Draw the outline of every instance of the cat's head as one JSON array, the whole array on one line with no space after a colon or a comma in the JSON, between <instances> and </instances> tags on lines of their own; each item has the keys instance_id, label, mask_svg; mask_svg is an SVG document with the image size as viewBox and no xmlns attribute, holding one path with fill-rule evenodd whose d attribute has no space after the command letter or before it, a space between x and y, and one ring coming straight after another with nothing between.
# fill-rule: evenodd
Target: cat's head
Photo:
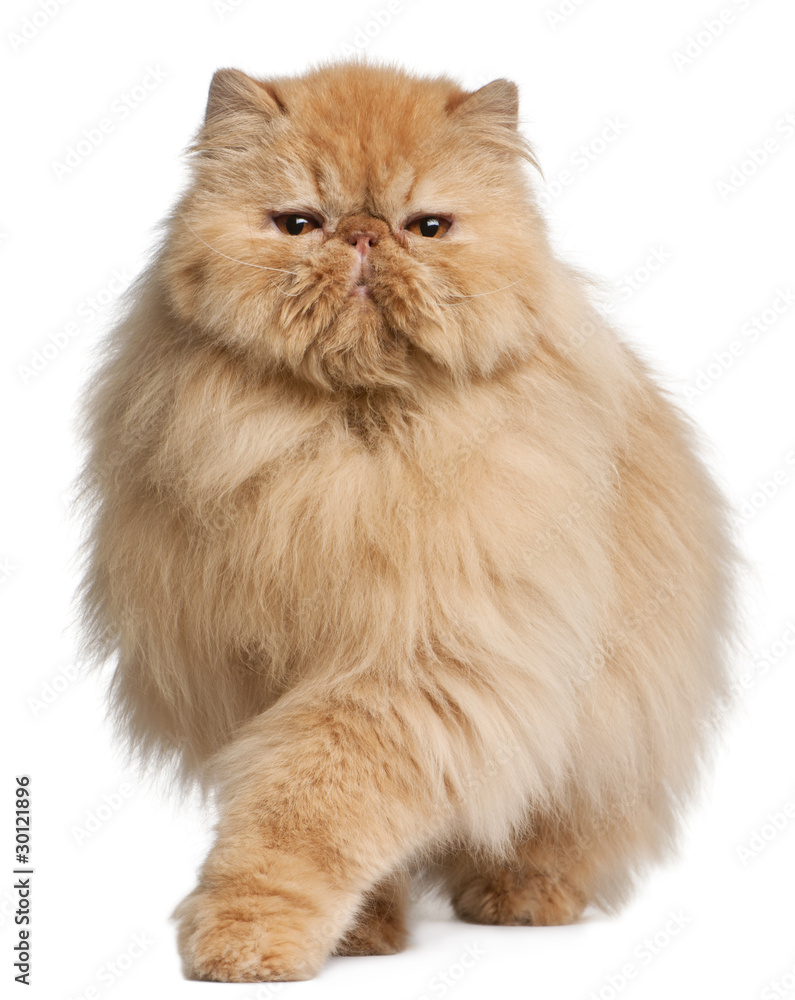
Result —
<instances>
[{"instance_id":1,"label":"cat's head","mask_svg":"<svg viewBox=\"0 0 795 1000\"><path fill-rule=\"evenodd\" d=\"M280 368L328 390L340 385L371 387L407 385L423 371L446 372L458 380L489 371L527 347L532 337L533 289L543 284L549 252L523 167L533 156L518 130L517 87L501 79L469 93L447 78L420 78L392 68L345 62L317 69L301 77L257 81L234 69L218 70L212 81L204 123L194 145L194 183L173 216L163 261L169 296L183 321L259 366Z\"/></svg>"}]
</instances>

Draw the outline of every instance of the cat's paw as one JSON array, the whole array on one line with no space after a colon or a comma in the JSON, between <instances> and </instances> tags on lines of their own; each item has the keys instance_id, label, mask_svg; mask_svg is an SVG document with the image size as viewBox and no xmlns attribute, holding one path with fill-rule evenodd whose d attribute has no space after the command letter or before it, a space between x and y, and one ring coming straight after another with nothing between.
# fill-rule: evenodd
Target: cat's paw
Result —
<instances>
[{"instance_id":1,"label":"cat's paw","mask_svg":"<svg viewBox=\"0 0 795 1000\"><path fill-rule=\"evenodd\" d=\"M336 946L334 955L342 956L394 955L403 950L407 944L408 934L402 914L394 912L382 913L366 911L352 928L347 932Z\"/></svg>"},{"instance_id":2,"label":"cat's paw","mask_svg":"<svg viewBox=\"0 0 795 1000\"><path fill-rule=\"evenodd\" d=\"M476 877L459 891L453 899L453 906L458 917L468 922L484 924L549 926L573 923L579 918L586 904L584 895L563 880L540 873L529 874L507 870L494 875Z\"/></svg>"},{"instance_id":3,"label":"cat's paw","mask_svg":"<svg viewBox=\"0 0 795 1000\"><path fill-rule=\"evenodd\" d=\"M322 950L312 946L312 937L299 914L278 913L280 908L268 896L236 894L230 889L214 892L198 888L175 909L173 916L178 922L178 944L186 979L222 982L250 982L295 981L311 979L317 974L326 956Z\"/></svg>"}]
</instances>

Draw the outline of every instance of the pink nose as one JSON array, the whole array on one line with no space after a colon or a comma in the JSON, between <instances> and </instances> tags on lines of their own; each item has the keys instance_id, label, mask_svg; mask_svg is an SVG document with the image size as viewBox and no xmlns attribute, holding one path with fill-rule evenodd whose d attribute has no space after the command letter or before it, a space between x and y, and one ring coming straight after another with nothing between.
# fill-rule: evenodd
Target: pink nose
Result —
<instances>
[{"instance_id":1,"label":"pink nose","mask_svg":"<svg viewBox=\"0 0 795 1000\"><path fill-rule=\"evenodd\" d=\"M359 253L364 257L368 252L370 248L378 243L379 237L377 233L370 231L355 231L347 234L347 240L351 246L355 246Z\"/></svg>"}]
</instances>

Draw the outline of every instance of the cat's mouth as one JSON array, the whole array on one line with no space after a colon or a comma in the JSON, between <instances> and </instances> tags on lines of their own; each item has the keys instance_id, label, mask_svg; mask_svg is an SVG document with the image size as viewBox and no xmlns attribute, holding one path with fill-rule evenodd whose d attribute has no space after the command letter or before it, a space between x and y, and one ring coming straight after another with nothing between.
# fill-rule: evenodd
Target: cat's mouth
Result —
<instances>
[{"instance_id":1,"label":"cat's mouth","mask_svg":"<svg viewBox=\"0 0 795 1000\"><path fill-rule=\"evenodd\" d=\"M350 277L353 281L348 294L361 299L365 299L370 297L370 290L367 279L371 272L372 268L370 262L365 259L359 258L351 271Z\"/></svg>"}]
</instances>

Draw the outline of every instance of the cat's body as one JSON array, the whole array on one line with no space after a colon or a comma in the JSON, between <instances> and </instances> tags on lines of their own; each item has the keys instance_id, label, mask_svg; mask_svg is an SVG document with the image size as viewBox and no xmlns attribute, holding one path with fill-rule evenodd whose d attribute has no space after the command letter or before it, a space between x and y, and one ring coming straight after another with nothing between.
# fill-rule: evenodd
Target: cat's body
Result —
<instances>
[{"instance_id":1,"label":"cat's body","mask_svg":"<svg viewBox=\"0 0 795 1000\"><path fill-rule=\"evenodd\" d=\"M693 452L689 431L637 360L589 305L581 279L553 256L518 161L529 154L516 129L515 90L502 80L468 96L448 80L418 80L394 70L342 65L262 86L229 70L217 74L197 150L196 181L171 221L164 249L143 282L89 403L93 449L85 480L95 519L85 593L87 618L98 653L118 651L114 702L135 744L149 755L169 757L219 793L223 818L198 889L179 906L180 942L187 975L225 980L306 978L332 953L386 953L403 944L406 871L424 867L445 884L464 918L501 923L558 923L574 919L589 901L609 907L624 899L635 873L667 848L709 742L711 710L723 692L722 646L728 630L731 559L719 498Z\"/></svg>"}]
</instances>

